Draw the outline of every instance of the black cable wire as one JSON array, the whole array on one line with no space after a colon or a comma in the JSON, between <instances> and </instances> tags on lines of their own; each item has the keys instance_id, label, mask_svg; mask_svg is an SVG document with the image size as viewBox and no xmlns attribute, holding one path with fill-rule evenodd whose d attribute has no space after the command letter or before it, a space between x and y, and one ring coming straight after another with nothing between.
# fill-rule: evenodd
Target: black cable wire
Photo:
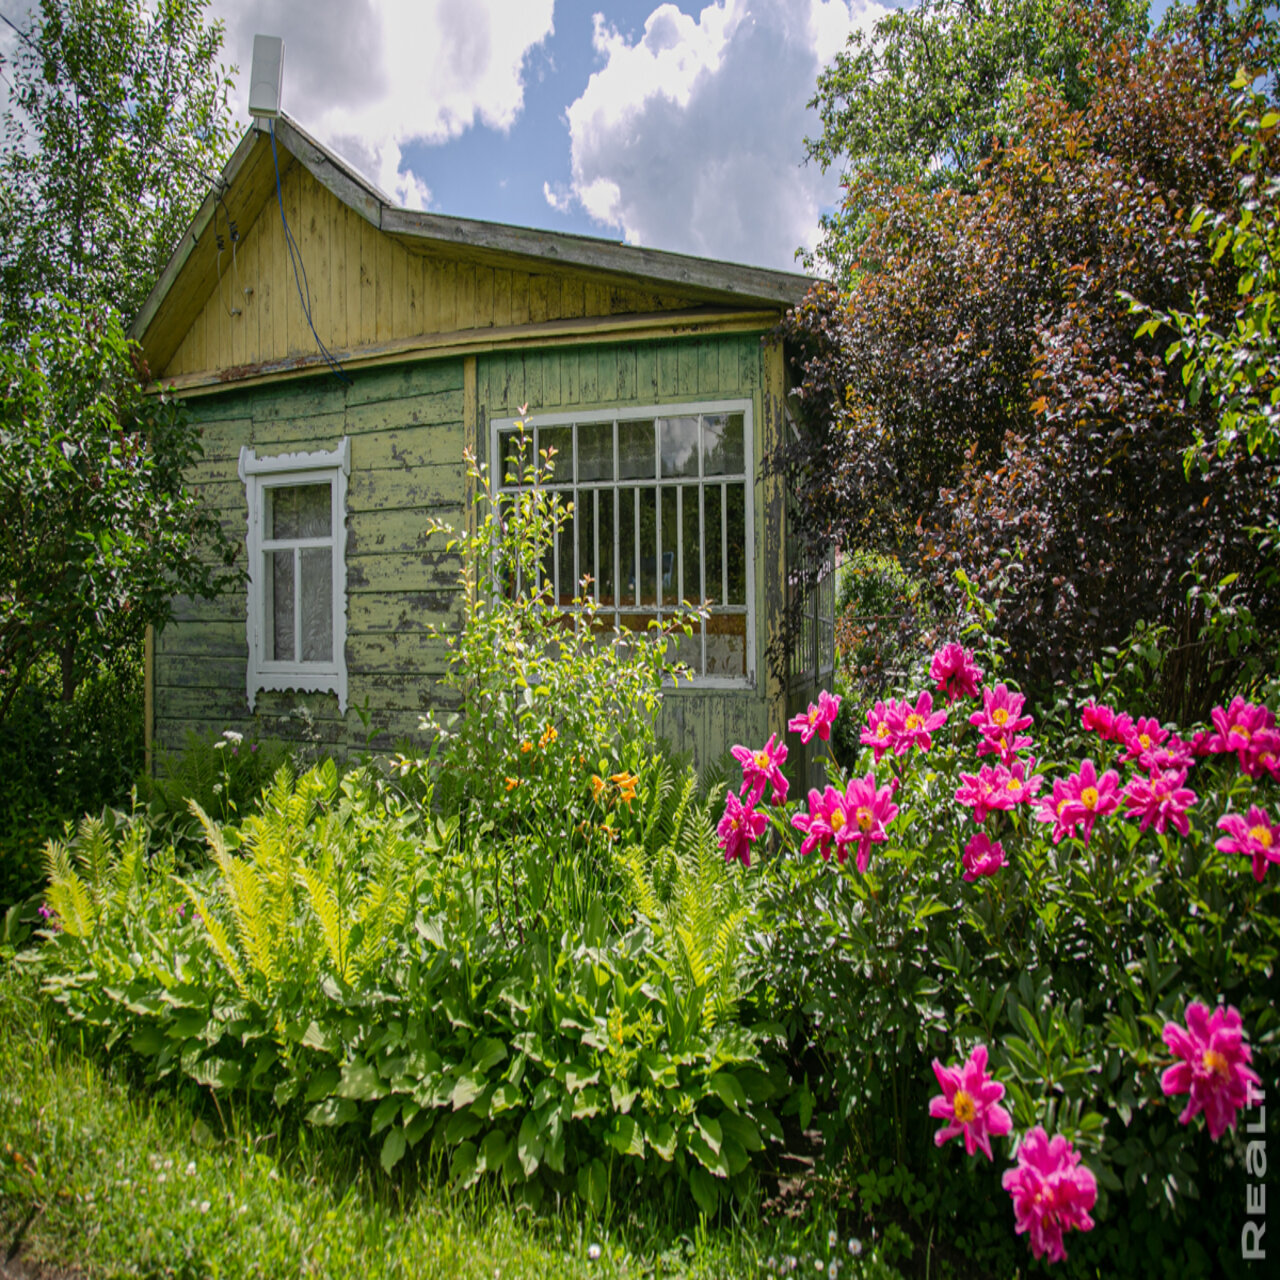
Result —
<instances>
[{"instance_id":1,"label":"black cable wire","mask_svg":"<svg viewBox=\"0 0 1280 1280\"><path fill-rule=\"evenodd\" d=\"M268 119L278 202L286 244L303 312L321 354L335 376L346 385L352 385L350 378L337 360L328 349L316 330L312 320L310 295L305 266L302 256L287 222L284 210L273 119Z\"/></svg>"}]
</instances>

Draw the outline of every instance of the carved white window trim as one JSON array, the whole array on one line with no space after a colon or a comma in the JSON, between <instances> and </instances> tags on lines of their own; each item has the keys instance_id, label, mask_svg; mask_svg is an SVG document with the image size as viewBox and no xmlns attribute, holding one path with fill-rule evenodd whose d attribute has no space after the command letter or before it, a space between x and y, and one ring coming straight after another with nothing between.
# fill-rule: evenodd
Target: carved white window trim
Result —
<instances>
[{"instance_id":1,"label":"carved white window trim","mask_svg":"<svg viewBox=\"0 0 1280 1280\"><path fill-rule=\"evenodd\" d=\"M348 694L345 648L347 625L347 602L345 561L347 488L350 471L350 441L346 436L334 450L305 453L292 453L259 458L253 448L241 447L238 474L245 486L248 511L247 545L249 570L246 626L249 654L246 681L248 708L253 711L258 692L327 692L336 694L340 712L345 714ZM265 495L269 488L302 483L313 484L327 481L330 485L331 504L333 643L331 661L269 661L265 660L267 630L264 549Z\"/></svg>"}]
</instances>

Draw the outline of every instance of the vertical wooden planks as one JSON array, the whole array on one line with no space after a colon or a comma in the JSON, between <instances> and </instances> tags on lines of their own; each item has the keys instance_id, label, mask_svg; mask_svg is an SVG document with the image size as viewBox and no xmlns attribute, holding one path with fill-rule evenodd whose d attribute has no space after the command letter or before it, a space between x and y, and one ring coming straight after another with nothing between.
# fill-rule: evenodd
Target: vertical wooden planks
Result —
<instances>
[{"instance_id":1,"label":"vertical wooden planks","mask_svg":"<svg viewBox=\"0 0 1280 1280\"><path fill-rule=\"evenodd\" d=\"M360 226L365 220L350 209L344 209L343 218L345 269L345 311L346 327L344 345L349 349L359 345L361 338L361 306L362 294L361 281L362 271Z\"/></svg>"},{"instance_id":2,"label":"vertical wooden planks","mask_svg":"<svg viewBox=\"0 0 1280 1280\"><path fill-rule=\"evenodd\" d=\"M697 343L698 374L698 390L701 395L715 396L721 389L718 353L719 341L704 338Z\"/></svg>"},{"instance_id":3,"label":"vertical wooden planks","mask_svg":"<svg viewBox=\"0 0 1280 1280\"><path fill-rule=\"evenodd\" d=\"M364 219L360 219L360 314L359 343L364 346L375 341L377 332L377 290L376 283L377 261L377 242L381 234Z\"/></svg>"},{"instance_id":4,"label":"vertical wooden planks","mask_svg":"<svg viewBox=\"0 0 1280 1280\"><path fill-rule=\"evenodd\" d=\"M485 266L476 267L475 328L488 328L494 326L495 284L495 272L493 268Z\"/></svg>"},{"instance_id":5,"label":"vertical wooden planks","mask_svg":"<svg viewBox=\"0 0 1280 1280\"><path fill-rule=\"evenodd\" d=\"M493 323L495 327L506 327L512 323L512 271L504 269L495 269L494 274L494 312Z\"/></svg>"},{"instance_id":6,"label":"vertical wooden planks","mask_svg":"<svg viewBox=\"0 0 1280 1280\"><path fill-rule=\"evenodd\" d=\"M410 283L408 254L400 244L392 242L390 246L391 278L391 336L395 338L407 337L413 332L415 303L414 292Z\"/></svg>"},{"instance_id":7,"label":"vertical wooden planks","mask_svg":"<svg viewBox=\"0 0 1280 1280\"><path fill-rule=\"evenodd\" d=\"M658 399L674 398L678 393L678 345L672 342L665 342L658 345L657 355L658 389Z\"/></svg>"},{"instance_id":8,"label":"vertical wooden planks","mask_svg":"<svg viewBox=\"0 0 1280 1280\"><path fill-rule=\"evenodd\" d=\"M397 247L389 238L375 231L376 276L375 281L376 308L375 341L382 343L391 339L394 334L394 282L393 249Z\"/></svg>"},{"instance_id":9,"label":"vertical wooden planks","mask_svg":"<svg viewBox=\"0 0 1280 1280\"><path fill-rule=\"evenodd\" d=\"M566 275L561 281L561 313L564 318L578 318L585 315L584 304L584 285L581 279Z\"/></svg>"},{"instance_id":10,"label":"vertical wooden planks","mask_svg":"<svg viewBox=\"0 0 1280 1280\"><path fill-rule=\"evenodd\" d=\"M580 403L588 405L598 403L600 399L597 349L593 347L584 347L579 351L578 362L580 392L579 397Z\"/></svg>"},{"instance_id":11,"label":"vertical wooden planks","mask_svg":"<svg viewBox=\"0 0 1280 1280\"><path fill-rule=\"evenodd\" d=\"M447 260L442 264L440 280L439 315L439 332L444 333L454 332L458 328L457 311L457 264L452 260Z\"/></svg>"},{"instance_id":12,"label":"vertical wooden planks","mask_svg":"<svg viewBox=\"0 0 1280 1280\"><path fill-rule=\"evenodd\" d=\"M456 270L456 305L455 328L459 330L472 330L478 327L476 313L477 269L473 263L459 261Z\"/></svg>"},{"instance_id":13,"label":"vertical wooden planks","mask_svg":"<svg viewBox=\"0 0 1280 1280\"><path fill-rule=\"evenodd\" d=\"M548 318L548 297L547 276L540 274L535 274L529 277L528 295L529 301L528 321L532 324L544 323Z\"/></svg>"}]
</instances>

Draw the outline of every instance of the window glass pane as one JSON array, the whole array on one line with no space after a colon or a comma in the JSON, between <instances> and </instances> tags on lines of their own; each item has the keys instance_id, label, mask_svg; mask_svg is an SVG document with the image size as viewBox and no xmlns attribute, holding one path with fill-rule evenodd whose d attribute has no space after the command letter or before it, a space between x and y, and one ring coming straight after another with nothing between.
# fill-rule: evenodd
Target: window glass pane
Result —
<instances>
[{"instance_id":1,"label":"window glass pane","mask_svg":"<svg viewBox=\"0 0 1280 1280\"><path fill-rule=\"evenodd\" d=\"M703 420L704 475L741 474L745 471L744 433L744 414L706 414Z\"/></svg>"},{"instance_id":2,"label":"window glass pane","mask_svg":"<svg viewBox=\"0 0 1280 1280\"><path fill-rule=\"evenodd\" d=\"M704 493L704 590L706 599L715 604L724 604L724 593L722 584L723 548L721 487L717 485L706 486Z\"/></svg>"},{"instance_id":3,"label":"window glass pane","mask_svg":"<svg viewBox=\"0 0 1280 1280\"><path fill-rule=\"evenodd\" d=\"M661 473L662 477L679 476L696 476L698 472L698 417L661 418L658 422L661 453Z\"/></svg>"},{"instance_id":4,"label":"window glass pane","mask_svg":"<svg viewBox=\"0 0 1280 1280\"><path fill-rule=\"evenodd\" d=\"M701 563L699 510L699 489L694 486L686 486L682 492L682 509L681 516L684 572L682 591L682 598L693 604L700 604L702 591L700 571Z\"/></svg>"},{"instance_id":5,"label":"window glass pane","mask_svg":"<svg viewBox=\"0 0 1280 1280\"><path fill-rule=\"evenodd\" d=\"M546 481L557 485L571 483L573 478L572 459L572 428L568 426L538 428L539 464L546 463L547 469Z\"/></svg>"},{"instance_id":6,"label":"window glass pane","mask_svg":"<svg viewBox=\"0 0 1280 1280\"><path fill-rule=\"evenodd\" d=\"M728 591L727 604L742 605L746 603L746 541L745 518L745 484L731 484L726 486L727 522Z\"/></svg>"},{"instance_id":7,"label":"window glass pane","mask_svg":"<svg viewBox=\"0 0 1280 1280\"><path fill-rule=\"evenodd\" d=\"M617 516L618 526L619 564L618 569L621 604L634 606L637 588L638 568L636 561L635 516L638 490L632 488L621 488L619 492L619 500Z\"/></svg>"},{"instance_id":8,"label":"window glass pane","mask_svg":"<svg viewBox=\"0 0 1280 1280\"><path fill-rule=\"evenodd\" d=\"M328 537L331 532L331 488L328 482L321 484L286 486L266 486L265 491L265 538L270 539L287 539L307 537Z\"/></svg>"},{"instance_id":9,"label":"window glass pane","mask_svg":"<svg viewBox=\"0 0 1280 1280\"><path fill-rule=\"evenodd\" d=\"M577 429L578 435L578 477L579 481L609 480L613 479L613 427L611 422L593 424L579 424Z\"/></svg>"},{"instance_id":10,"label":"window glass pane","mask_svg":"<svg viewBox=\"0 0 1280 1280\"><path fill-rule=\"evenodd\" d=\"M618 427L619 451L619 477L625 479L655 479L654 424L652 420L619 422Z\"/></svg>"},{"instance_id":11,"label":"window glass pane","mask_svg":"<svg viewBox=\"0 0 1280 1280\"><path fill-rule=\"evenodd\" d=\"M505 485L516 485L522 483L525 477L525 471L532 461L532 439L530 435L516 431L507 431L499 434L499 481Z\"/></svg>"},{"instance_id":12,"label":"window glass pane","mask_svg":"<svg viewBox=\"0 0 1280 1280\"><path fill-rule=\"evenodd\" d=\"M556 551L558 566L558 603L568 605L578 593L578 587L574 561L575 513L571 513L566 518L556 539Z\"/></svg>"},{"instance_id":13,"label":"window glass pane","mask_svg":"<svg viewBox=\"0 0 1280 1280\"><path fill-rule=\"evenodd\" d=\"M328 547L313 547L300 549L301 595L302 616L300 632L302 661L331 662L333 658L333 578L332 549Z\"/></svg>"},{"instance_id":14,"label":"window glass pane","mask_svg":"<svg viewBox=\"0 0 1280 1280\"><path fill-rule=\"evenodd\" d=\"M712 615L706 622L707 638L707 676L746 676L746 614Z\"/></svg>"},{"instance_id":15,"label":"window glass pane","mask_svg":"<svg viewBox=\"0 0 1280 1280\"><path fill-rule=\"evenodd\" d=\"M657 553L657 523L656 490L649 488L640 491L640 558L641 604L656 605Z\"/></svg>"},{"instance_id":16,"label":"window glass pane","mask_svg":"<svg viewBox=\"0 0 1280 1280\"><path fill-rule=\"evenodd\" d=\"M577 516L578 542L578 578L590 577L592 581L587 590L586 595L594 597L598 586L597 580L598 576L594 554L596 521L596 511L600 502L608 498L609 494L589 490L578 493L575 502L575 512Z\"/></svg>"},{"instance_id":17,"label":"window glass pane","mask_svg":"<svg viewBox=\"0 0 1280 1280\"><path fill-rule=\"evenodd\" d=\"M294 661L294 552L290 550L268 552L265 557L266 579L265 599L267 608L268 628L266 661Z\"/></svg>"},{"instance_id":18,"label":"window glass pane","mask_svg":"<svg viewBox=\"0 0 1280 1280\"><path fill-rule=\"evenodd\" d=\"M612 605L616 603L617 579L615 568L615 504L617 500L614 490L605 490L598 495L599 539L599 598L602 604Z\"/></svg>"},{"instance_id":19,"label":"window glass pane","mask_svg":"<svg viewBox=\"0 0 1280 1280\"><path fill-rule=\"evenodd\" d=\"M680 585L677 576L680 524L677 518L677 489L670 488L660 492L661 538L662 552L661 599L668 604L679 601Z\"/></svg>"}]
</instances>

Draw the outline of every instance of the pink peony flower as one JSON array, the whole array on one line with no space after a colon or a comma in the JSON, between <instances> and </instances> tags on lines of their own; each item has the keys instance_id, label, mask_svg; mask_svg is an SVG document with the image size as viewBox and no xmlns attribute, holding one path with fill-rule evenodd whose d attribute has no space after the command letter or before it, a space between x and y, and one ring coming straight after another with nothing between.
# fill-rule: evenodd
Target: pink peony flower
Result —
<instances>
[{"instance_id":1,"label":"pink peony flower","mask_svg":"<svg viewBox=\"0 0 1280 1280\"><path fill-rule=\"evenodd\" d=\"M798 812L791 817L791 826L806 834L801 846L801 855L807 855L817 848L825 860L829 860L830 848L834 835L827 818L827 811L824 805L824 794L816 789L811 789L808 794L809 813L805 814ZM834 791L834 788L828 787L827 791Z\"/></svg>"},{"instance_id":2,"label":"pink peony flower","mask_svg":"<svg viewBox=\"0 0 1280 1280\"><path fill-rule=\"evenodd\" d=\"M1240 853L1253 859L1252 869L1256 881L1261 882L1264 878L1268 862L1280 864L1280 825L1273 825L1264 809L1258 806L1250 806L1247 818L1230 812L1219 819L1216 827L1227 832L1227 837L1215 841L1215 848L1224 853Z\"/></svg>"},{"instance_id":3,"label":"pink peony flower","mask_svg":"<svg viewBox=\"0 0 1280 1280\"><path fill-rule=\"evenodd\" d=\"M930 676L935 682L937 691L945 696L949 704L963 697L976 697L984 673L975 665L973 652L954 642L949 642L934 654L930 666Z\"/></svg>"},{"instance_id":4,"label":"pink peony flower","mask_svg":"<svg viewBox=\"0 0 1280 1280\"><path fill-rule=\"evenodd\" d=\"M1017 1165L1002 1175L1002 1185L1013 1197L1017 1234L1029 1233L1031 1250L1036 1258L1047 1255L1050 1262L1062 1261L1066 1256L1062 1234L1069 1229L1091 1230L1094 1224L1089 1212L1096 1202L1097 1184L1092 1172L1080 1163L1081 1157L1062 1134L1049 1139L1042 1127L1036 1126L1025 1135L1017 1150Z\"/></svg>"},{"instance_id":5,"label":"pink peony flower","mask_svg":"<svg viewBox=\"0 0 1280 1280\"><path fill-rule=\"evenodd\" d=\"M743 804L737 795L730 792L726 796L725 811L717 827L720 847L724 849L726 862L737 859L746 867L750 867L750 844L764 832L768 822L767 816L756 812L752 803Z\"/></svg>"},{"instance_id":6,"label":"pink peony flower","mask_svg":"<svg viewBox=\"0 0 1280 1280\"><path fill-rule=\"evenodd\" d=\"M1153 823L1157 832L1163 834L1170 824L1184 837L1190 829L1186 811L1197 801L1196 793L1183 787L1187 772L1184 768L1176 772L1153 770L1147 778L1139 775L1132 778L1122 792L1127 808L1128 816L1140 815L1140 830L1144 831Z\"/></svg>"},{"instance_id":7,"label":"pink peony flower","mask_svg":"<svg viewBox=\"0 0 1280 1280\"><path fill-rule=\"evenodd\" d=\"M1082 730L1096 732L1104 741L1110 740L1116 717L1114 709L1091 699L1082 710L1081 721Z\"/></svg>"},{"instance_id":8,"label":"pink peony flower","mask_svg":"<svg viewBox=\"0 0 1280 1280\"><path fill-rule=\"evenodd\" d=\"M831 726L838 713L841 702L841 695L833 695L824 690L819 693L818 705L810 704L807 712L798 715L788 722L788 729L800 734L802 743L807 744L816 733L820 740L829 741Z\"/></svg>"},{"instance_id":9,"label":"pink peony flower","mask_svg":"<svg viewBox=\"0 0 1280 1280\"><path fill-rule=\"evenodd\" d=\"M936 1057L931 1065L943 1093L929 1100L930 1116L949 1122L935 1133L935 1144L940 1146L952 1138L963 1134L966 1153L971 1156L979 1149L992 1160L990 1137L1007 1135L1011 1128L1011 1118L1005 1109L997 1105L1005 1092L1004 1086L993 1080L986 1070L988 1052L984 1044L975 1047L966 1063L961 1067L943 1067Z\"/></svg>"},{"instance_id":10,"label":"pink peony flower","mask_svg":"<svg viewBox=\"0 0 1280 1280\"><path fill-rule=\"evenodd\" d=\"M1252 737L1247 749L1238 753L1241 768L1249 777L1257 779L1268 773L1274 780L1280 781L1280 731L1270 728L1265 728L1256 732Z\"/></svg>"},{"instance_id":11,"label":"pink peony flower","mask_svg":"<svg viewBox=\"0 0 1280 1280\"><path fill-rule=\"evenodd\" d=\"M905 716L906 704L891 699L887 702L876 701L874 708L867 712L867 726L860 735L860 743L873 747L873 760L878 763L883 755L892 748L898 736L899 724Z\"/></svg>"},{"instance_id":12,"label":"pink peony flower","mask_svg":"<svg viewBox=\"0 0 1280 1280\"><path fill-rule=\"evenodd\" d=\"M1149 772L1187 770L1195 763L1196 755L1193 744L1185 741L1175 734L1171 734L1164 743L1142 752L1138 758L1138 765Z\"/></svg>"},{"instance_id":13,"label":"pink peony flower","mask_svg":"<svg viewBox=\"0 0 1280 1280\"><path fill-rule=\"evenodd\" d=\"M997 870L1006 865L1006 859L1002 844L998 841L992 841L986 833L981 832L974 835L967 844L962 855L962 863L964 868L963 879L971 883L980 877L993 875Z\"/></svg>"},{"instance_id":14,"label":"pink peony flower","mask_svg":"<svg viewBox=\"0 0 1280 1280\"><path fill-rule=\"evenodd\" d=\"M1163 745L1169 739L1170 731L1165 729L1152 717L1144 717L1138 719L1129 729L1122 741L1126 749L1121 758L1122 762L1137 761L1142 768L1147 769L1151 767L1150 757L1152 752Z\"/></svg>"},{"instance_id":15,"label":"pink peony flower","mask_svg":"<svg viewBox=\"0 0 1280 1280\"><path fill-rule=\"evenodd\" d=\"M1165 1096L1188 1092L1189 1100L1178 1120L1187 1125L1201 1110L1205 1114L1211 1138L1216 1142L1227 1128L1235 1126L1237 1112L1248 1103L1249 1084L1260 1085L1260 1077L1247 1065L1251 1060L1251 1049L1244 1041L1239 1010L1230 1006L1217 1008L1212 1012L1201 1002L1192 1002L1186 1009L1186 1029L1168 1021L1163 1030L1163 1040L1175 1057L1183 1059L1163 1071L1161 1086Z\"/></svg>"},{"instance_id":16,"label":"pink peony flower","mask_svg":"<svg viewBox=\"0 0 1280 1280\"><path fill-rule=\"evenodd\" d=\"M1000 683L993 689L986 689L983 693L984 704L983 709L970 715L969 722L978 727L984 736L1009 736L1031 725L1032 717L1020 715L1025 699L1023 695L1010 692L1004 684Z\"/></svg>"},{"instance_id":17,"label":"pink peony flower","mask_svg":"<svg viewBox=\"0 0 1280 1280\"><path fill-rule=\"evenodd\" d=\"M1242 770L1247 770L1251 754L1251 745L1255 736L1262 732L1275 729L1276 721L1275 714L1265 707L1247 702L1242 696L1237 695L1226 709L1220 706L1212 710L1211 717L1215 731L1205 743L1209 751L1219 753L1236 752Z\"/></svg>"},{"instance_id":18,"label":"pink peony flower","mask_svg":"<svg viewBox=\"0 0 1280 1280\"><path fill-rule=\"evenodd\" d=\"M1082 760L1079 772L1066 779L1054 780L1052 796L1042 798L1036 816L1038 821L1055 823L1052 838L1055 844L1073 833L1076 825L1084 824L1083 842L1088 845L1096 819L1118 808L1120 798L1118 773L1109 769L1099 779L1091 759Z\"/></svg>"},{"instance_id":19,"label":"pink peony flower","mask_svg":"<svg viewBox=\"0 0 1280 1280\"><path fill-rule=\"evenodd\" d=\"M856 867L860 874L866 872L872 844L885 842L887 838L886 826L897 816L898 807L892 800L894 788L888 785L877 790L874 774L868 774L864 779L852 779L841 799L845 824L835 832L837 856L841 864L846 860L848 844L857 843Z\"/></svg>"},{"instance_id":20,"label":"pink peony flower","mask_svg":"<svg viewBox=\"0 0 1280 1280\"><path fill-rule=\"evenodd\" d=\"M932 747L932 732L943 725L947 718L947 711L932 712L932 695L926 691L920 694L914 708L905 699L901 705L901 718L897 721L893 747L895 754L904 755L914 746L924 753Z\"/></svg>"},{"instance_id":21,"label":"pink peony flower","mask_svg":"<svg viewBox=\"0 0 1280 1280\"><path fill-rule=\"evenodd\" d=\"M749 805L758 803L767 785L773 786L770 803L775 806L785 804L789 785L780 768L787 758L788 748L781 744L775 745L776 734L770 736L764 748L754 751L738 744L731 748L731 754L743 767L743 782L740 794L745 795L750 794Z\"/></svg>"},{"instance_id":22,"label":"pink peony flower","mask_svg":"<svg viewBox=\"0 0 1280 1280\"><path fill-rule=\"evenodd\" d=\"M962 773L960 777L963 785L956 790L955 797L959 803L974 807L974 820L980 824L991 811L1007 811L1035 796L1044 781L1038 774L1028 778L1026 773L1035 766L1034 758L1026 762L1014 759L1009 765L983 766L976 775Z\"/></svg>"}]
</instances>

